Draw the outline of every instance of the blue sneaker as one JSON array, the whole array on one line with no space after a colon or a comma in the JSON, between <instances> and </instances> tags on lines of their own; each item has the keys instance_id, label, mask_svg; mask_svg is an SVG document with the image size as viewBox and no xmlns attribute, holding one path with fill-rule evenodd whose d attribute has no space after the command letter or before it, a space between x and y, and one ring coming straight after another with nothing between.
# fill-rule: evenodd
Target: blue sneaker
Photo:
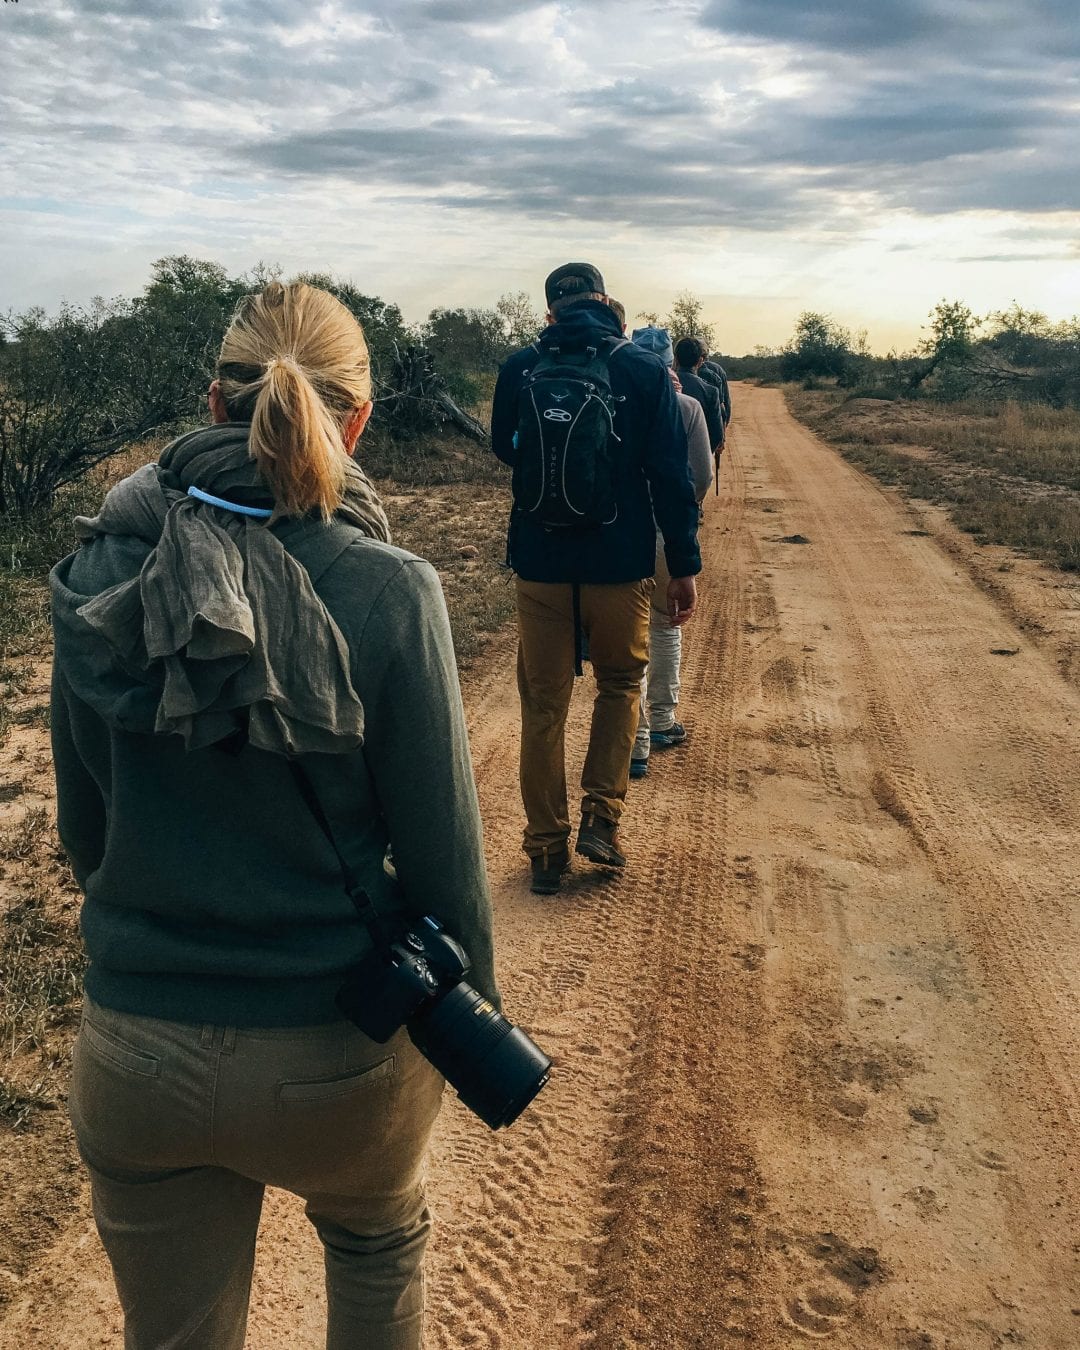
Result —
<instances>
[{"instance_id":1,"label":"blue sneaker","mask_svg":"<svg viewBox=\"0 0 1080 1350\"><path fill-rule=\"evenodd\" d=\"M647 758L631 758L629 769L629 778L632 780L642 779L648 775L648 762Z\"/></svg>"},{"instance_id":2,"label":"blue sneaker","mask_svg":"<svg viewBox=\"0 0 1080 1350\"><path fill-rule=\"evenodd\" d=\"M681 723L676 722L666 729L650 731L650 741L653 747L666 748L681 744L687 739L687 731Z\"/></svg>"}]
</instances>

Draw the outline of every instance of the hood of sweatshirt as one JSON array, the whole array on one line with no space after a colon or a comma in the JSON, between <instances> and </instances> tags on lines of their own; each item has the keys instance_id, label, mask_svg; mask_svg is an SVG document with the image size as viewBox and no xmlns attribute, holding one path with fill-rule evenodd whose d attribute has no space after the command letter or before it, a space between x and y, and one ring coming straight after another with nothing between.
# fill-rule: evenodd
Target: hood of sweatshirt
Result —
<instances>
[{"instance_id":1,"label":"hood of sweatshirt","mask_svg":"<svg viewBox=\"0 0 1080 1350\"><path fill-rule=\"evenodd\" d=\"M145 466L109 492L99 516L75 522L84 546L55 566L50 577L56 663L75 693L111 726L133 732L181 735L188 750L215 743L244 728L252 746L275 753L347 753L363 744L364 712L351 680L349 651L341 632L314 589L309 569L283 543L292 534L315 545L303 551L306 563L324 566L360 533L386 538L385 519L373 490L357 469L351 474L341 519L326 525L314 520L289 521L280 529L188 495L189 486L232 500L255 485L244 424L228 424L187 434L166 448L159 463Z\"/></svg>"},{"instance_id":2,"label":"hood of sweatshirt","mask_svg":"<svg viewBox=\"0 0 1080 1350\"><path fill-rule=\"evenodd\" d=\"M621 326L615 313L609 306L599 301L584 300L565 310L557 322L547 327L538 340L538 344L542 349L555 345L568 350L580 350L605 338L621 339L623 335Z\"/></svg>"}]
</instances>

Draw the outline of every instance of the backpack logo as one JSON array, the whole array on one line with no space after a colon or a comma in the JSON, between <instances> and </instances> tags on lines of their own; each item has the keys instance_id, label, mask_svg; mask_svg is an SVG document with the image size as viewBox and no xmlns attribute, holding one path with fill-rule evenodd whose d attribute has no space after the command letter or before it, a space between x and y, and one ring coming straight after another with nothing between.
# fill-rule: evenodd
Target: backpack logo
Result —
<instances>
[{"instance_id":1,"label":"backpack logo","mask_svg":"<svg viewBox=\"0 0 1080 1350\"><path fill-rule=\"evenodd\" d=\"M548 420L560 422L568 422L572 421L572 415L568 412L560 408L546 408L543 413L544 418Z\"/></svg>"}]
</instances>

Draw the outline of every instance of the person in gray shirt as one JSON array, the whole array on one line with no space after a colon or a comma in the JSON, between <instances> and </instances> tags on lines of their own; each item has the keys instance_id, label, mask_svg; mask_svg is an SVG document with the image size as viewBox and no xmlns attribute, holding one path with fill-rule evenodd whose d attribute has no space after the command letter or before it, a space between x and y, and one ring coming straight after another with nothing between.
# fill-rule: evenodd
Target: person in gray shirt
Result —
<instances>
[{"instance_id":1,"label":"person in gray shirt","mask_svg":"<svg viewBox=\"0 0 1080 1350\"><path fill-rule=\"evenodd\" d=\"M666 611L654 603L650 612L649 641L649 665L643 682L638 727L630 765L630 779L646 777L651 747L667 748L686 740L686 731L675 715L679 700L682 639L681 629L672 625ZM687 438L689 466L696 498L700 506L713 480L713 461L706 419L699 402L682 391L679 377L674 370L674 350L667 330L653 326L634 330L632 339L635 344L657 355L666 365L677 392L677 399ZM664 574L663 550L657 545L657 576L662 582Z\"/></svg>"},{"instance_id":2,"label":"person in gray shirt","mask_svg":"<svg viewBox=\"0 0 1080 1350\"><path fill-rule=\"evenodd\" d=\"M68 1108L90 1176L94 1214L121 1296L128 1350L185 1345L242 1350L263 1187L270 1184L301 1195L326 1251L329 1349L419 1350L423 1332L423 1256L430 1226L422 1169L444 1082L402 1029L381 1045L344 1020L334 1000L347 975L355 981L373 940L352 906L331 843L301 796L289 760L306 773L347 864L383 918L435 913L472 958L471 982L497 1007L491 912L477 802L446 607L431 564L391 545L383 507L352 456L372 407L368 352L360 325L334 297L309 285L275 283L244 301L225 337L209 399L214 424L182 436L109 493L98 516L76 522L81 546L51 574L55 647L52 724L60 836L85 897L80 921L89 963ZM383 866L391 843L397 879Z\"/></svg>"}]
</instances>

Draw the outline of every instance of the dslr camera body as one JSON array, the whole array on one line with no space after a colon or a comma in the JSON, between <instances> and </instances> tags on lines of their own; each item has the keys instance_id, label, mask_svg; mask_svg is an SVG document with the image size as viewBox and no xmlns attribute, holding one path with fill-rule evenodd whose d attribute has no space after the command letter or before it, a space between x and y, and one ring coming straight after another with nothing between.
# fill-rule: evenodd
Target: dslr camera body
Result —
<instances>
[{"instance_id":1,"label":"dslr camera body","mask_svg":"<svg viewBox=\"0 0 1080 1350\"><path fill-rule=\"evenodd\" d=\"M523 1030L513 1024L463 979L471 965L463 948L446 933L438 919L431 915L401 929L383 945L376 943L339 992L337 1001L340 1011L371 1039L384 1044L404 1025L417 1048L454 1087L464 1104L494 1130L511 1124L550 1079L551 1061Z\"/></svg>"}]
</instances>

